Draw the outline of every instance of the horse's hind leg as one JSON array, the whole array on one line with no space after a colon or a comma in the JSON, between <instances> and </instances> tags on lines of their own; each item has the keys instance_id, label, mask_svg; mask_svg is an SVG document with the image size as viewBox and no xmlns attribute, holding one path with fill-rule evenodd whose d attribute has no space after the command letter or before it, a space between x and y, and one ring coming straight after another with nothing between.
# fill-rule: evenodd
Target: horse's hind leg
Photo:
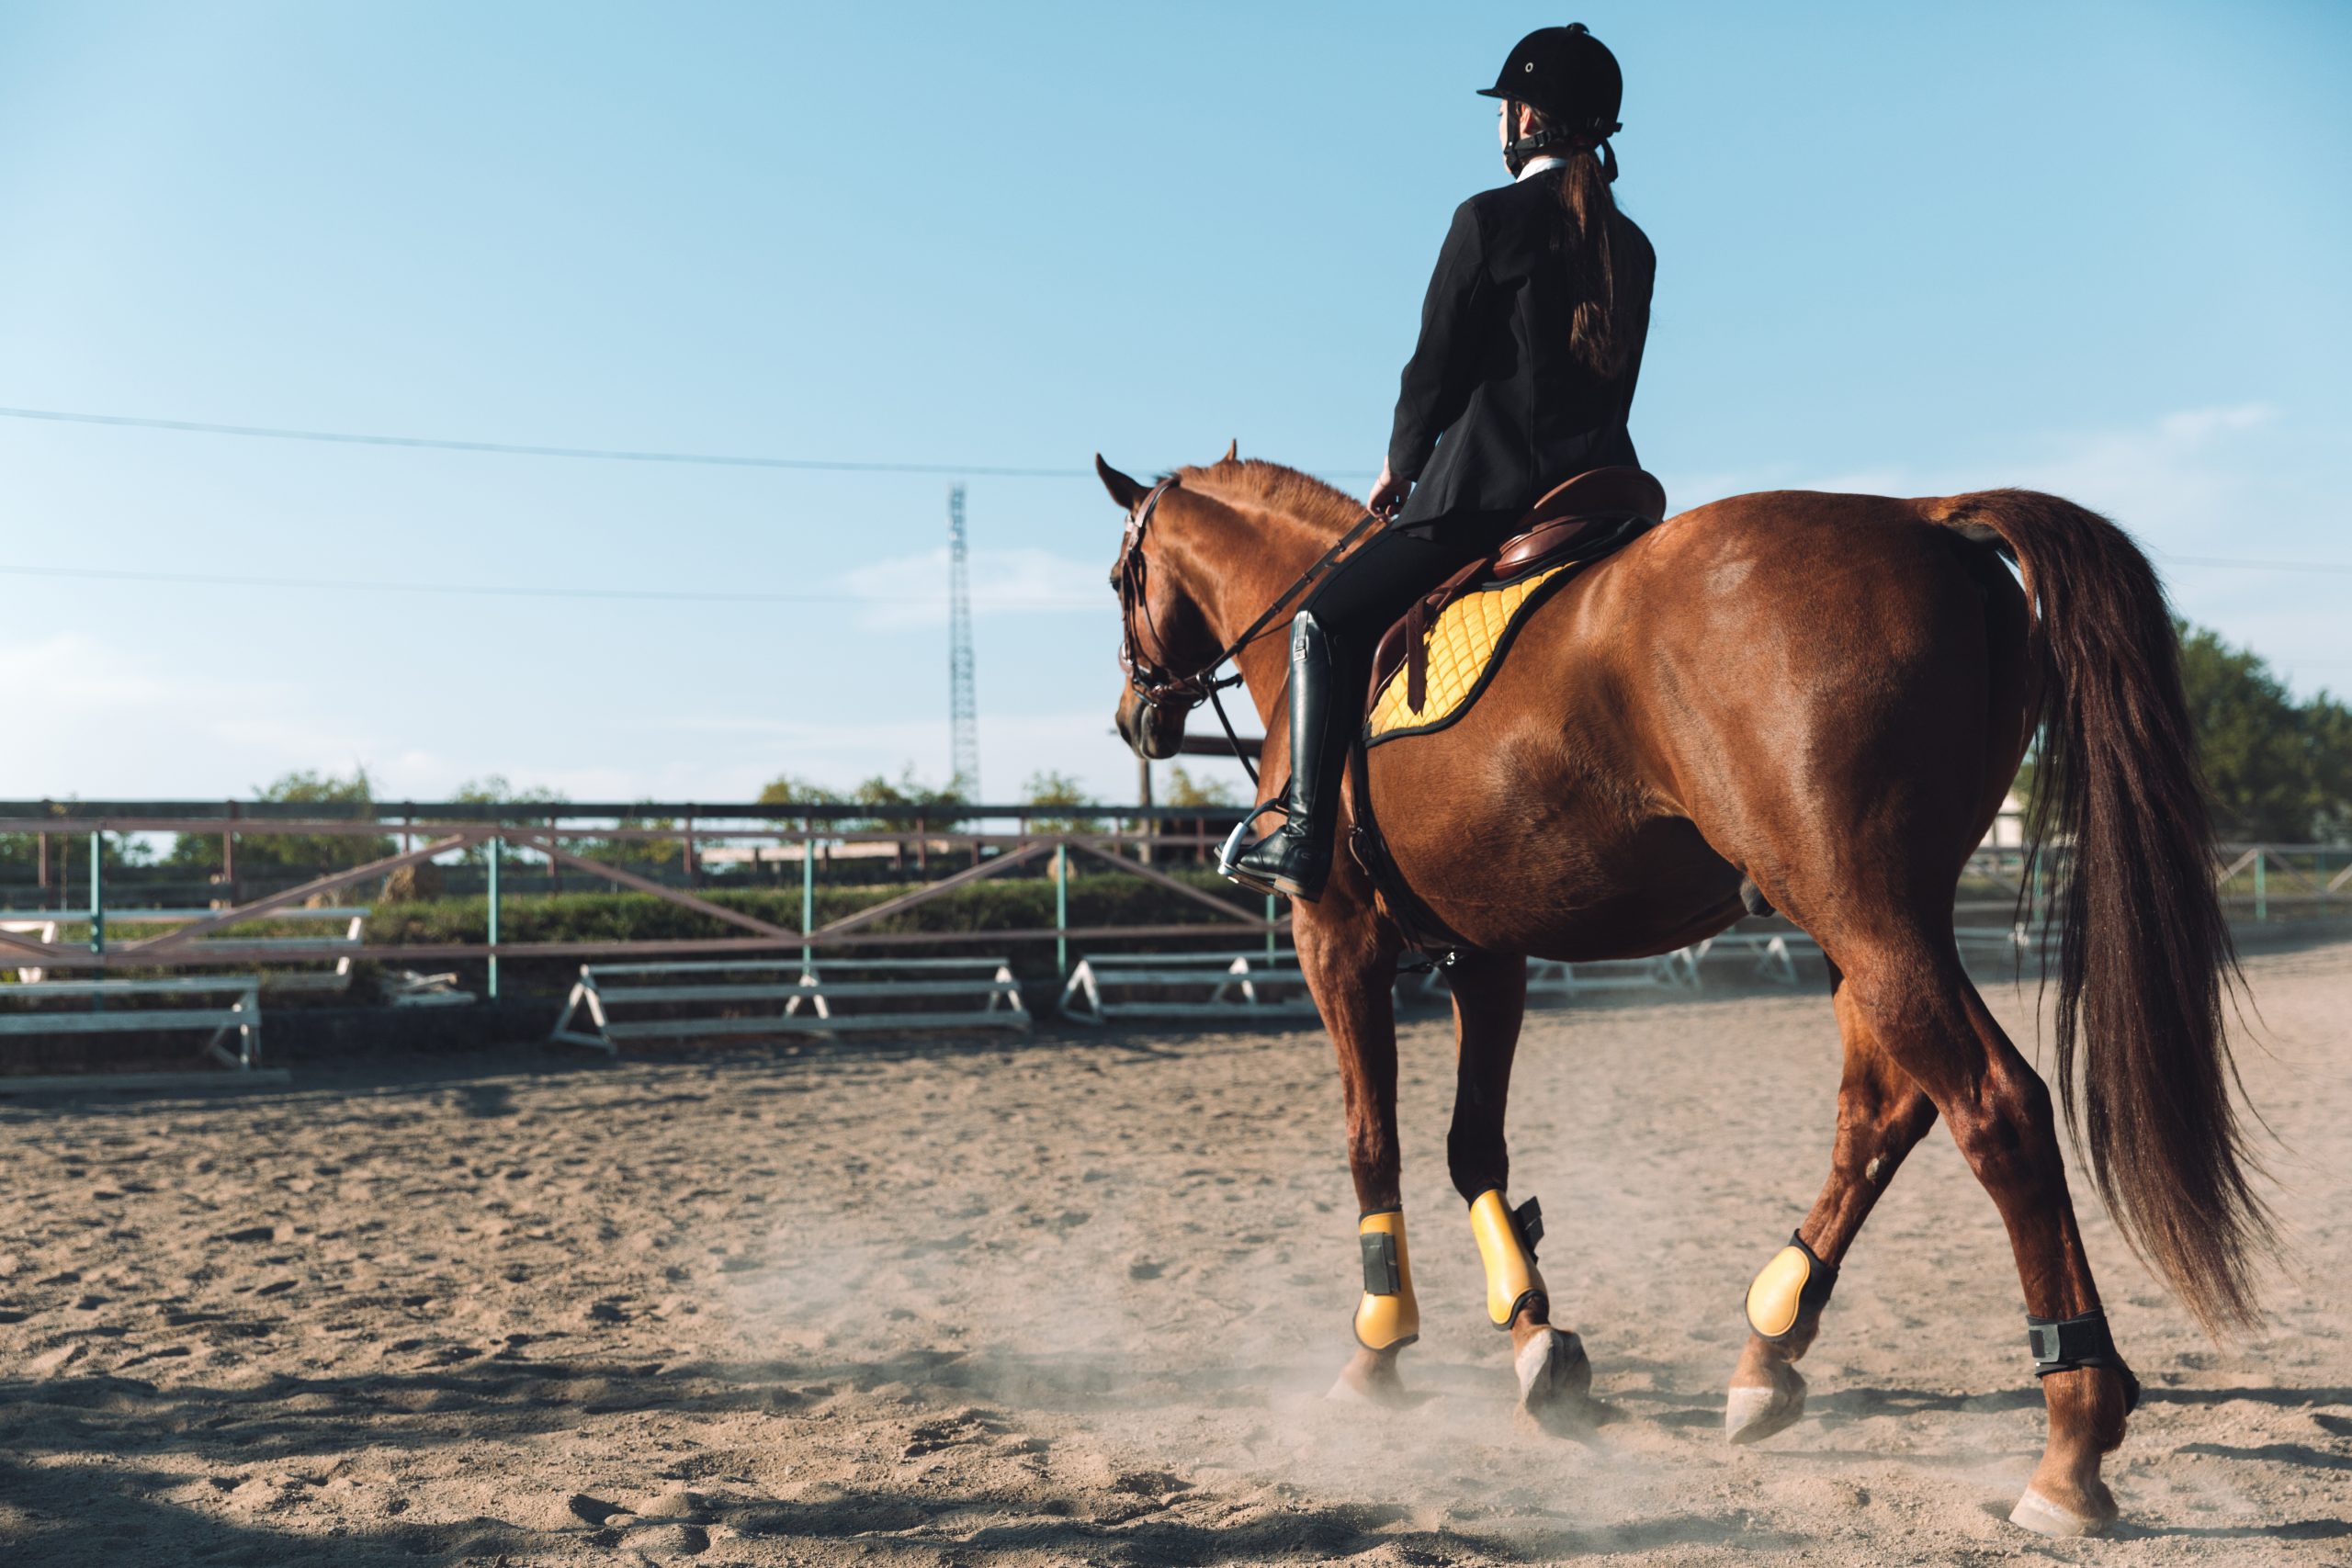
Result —
<instances>
[{"instance_id":1,"label":"horse's hind leg","mask_svg":"<svg viewBox=\"0 0 2352 1568\"><path fill-rule=\"evenodd\" d=\"M1731 1381L1725 1413L1725 1436L1736 1444L1758 1442L1794 1423L1803 1413L1805 1385L1794 1368L1815 1337L1835 1274L1887 1181L1935 1120L1935 1106L1906 1071L1896 1065L1833 964L1831 985L1845 1052L1830 1173L1819 1196L1791 1240L1750 1290L1750 1336Z\"/></svg>"},{"instance_id":2,"label":"horse's hind leg","mask_svg":"<svg viewBox=\"0 0 2352 1568\"><path fill-rule=\"evenodd\" d=\"M1924 921L1905 931L1837 944L1852 1003L1894 1061L1928 1095L1998 1210L2009 1235L2029 1314L2038 1321L2036 1360L2049 1416L2048 1444L2012 1521L2043 1534L2074 1535L2100 1531L2116 1517L2116 1504L2099 1475L2100 1457L2119 1445L2139 1385L2113 1351L2071 1202L2048 1089L1995 1021L1961 967L1945 925L1929 940Z\"/></svg>"},{"instance_id":3,"label":"horse's hind leg","mask_svg":"<svg viewBox=\"0 0 2352 1568\"><path fill-rule=\"evenodd\" d=\"M1524 1012L1527 966L1520 956L1476 953L1463 955L1450 976L1457 1029L1457 1092L1448 1139L1449 1173L1466 1201L1487 1275L1488 1321L1511 1335L1521 1410L1544 1425L1579 1424L1589 1416L1589 1362L1576 1335L1553 1326L1547 1289L1535 1268L1534 1244L1541 1232L1533 1202L1514 1213L1508 1201L1509 1163L1504 1124L1510 1073Z\"/></svg>"}]
</instances>

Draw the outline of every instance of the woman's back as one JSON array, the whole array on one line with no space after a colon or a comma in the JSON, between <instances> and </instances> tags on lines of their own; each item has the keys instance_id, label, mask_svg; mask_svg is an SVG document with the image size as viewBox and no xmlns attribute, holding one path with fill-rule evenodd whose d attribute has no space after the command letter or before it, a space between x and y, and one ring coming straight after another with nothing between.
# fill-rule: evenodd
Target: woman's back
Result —
<instances>
[{"instance_id":1,"label":"woman's back","mask_svg":"<svg viewBox=\"0 0 2352 1568\"><path fill-rule=\"evenodd\" d=\"M1598 218L1608 226L1612 300L1600 300L1571 252L1575 231L1560 190L1566 172L1553 168L1472 197L1458 208L1424 318L1446 335L1444 370L1417 386L1409 370L1398 410L1396 446L1443 432L1399 520L1408 526L1450 516L1511 512L1579 471L1608 465L1639 466L1626 427L1645 337L1655 268L1655 252L1637 224L1611 207ZM1597 369L1577 336L1577 310L1597 306L1614 312L1613 366Z\"/></svg>"}]
</instances>

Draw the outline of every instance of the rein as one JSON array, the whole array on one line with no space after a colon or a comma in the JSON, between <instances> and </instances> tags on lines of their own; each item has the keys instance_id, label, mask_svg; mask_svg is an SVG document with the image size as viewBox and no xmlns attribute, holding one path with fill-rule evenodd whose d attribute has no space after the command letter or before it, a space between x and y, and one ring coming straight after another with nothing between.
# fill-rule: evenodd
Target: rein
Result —
<instances>
[{"instance_id":1,"label":"rein","mask_svg":"<svg viewBox=\"0 0 2352 1568\"><path fill-rule=\"evenodd\" d=\"M1327 571L1349 547L1383 519L1370 511L1283 591L1248 626L1200 669L1181 677L1144 650L1136 626L1138 612L1159 647L1166 646L1151 618L1147 588L1148 563L1142 550L1145 532L1163 495L1179 481L1172 476L1157 483L1130 517L1115 572L1123 612L1123 636L1120 660L1128 674L1131 688L1153 708L1173 704L1188 709L1206 701L1216 714L1237 760L1240 761L1254 788L1259 783L1259 771L1248 755L1221 702L1221 692L1242 683L1239 672L1217 679L1215 672L1264 634L1288 604Z\"/></svg>"}]
</instances>

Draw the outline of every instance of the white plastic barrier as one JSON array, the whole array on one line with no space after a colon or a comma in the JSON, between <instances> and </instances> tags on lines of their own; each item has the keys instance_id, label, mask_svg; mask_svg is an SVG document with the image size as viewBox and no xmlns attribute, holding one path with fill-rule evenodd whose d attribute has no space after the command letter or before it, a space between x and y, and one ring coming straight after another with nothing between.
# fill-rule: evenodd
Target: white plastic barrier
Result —
<instances>
[{"instance_id":1,"label":"white plastic barrier","mask_svg":"<svg viewBox=\"0 0 2352 1568\"><path fill-rule=\"evenodd\" d=\"M232 944L242 950L281 948L298 952L297 961L314 959L320 946L356 948L362 944L367 908L360 907L290 908L271 912L266 918L275 920L334 920L345 926L341 936L251 937L230 933L210 940ZM335 993L349 989L353 961L346 953L339 957L331 970L293 970L274 972L262 977L266 990ZM87 923L87 911L0 911L0 930L34 936L44 943L55 944L62 925ZM105 910L107 927L183 925L215 915L214 909L129 908ZM45 983L48 971L41 966L18 967L17 979L26 984ZM198 939L191 948L201 950L206 939Z\"/></svg>"},{"instance_id":2,"label":"white plastic barrier","mask_svg":"<svg viewBox=\"0 0 2352 1568\"><path fill-rule=\"evenodd\" d=\"M1317 1017L1295 953L1260 953L1100 954L1084 957L1073 969L1059 1001L1062 1015L1079 1022L1101 1023L1115 1018L1206 1019L1245 1023L1263 1020Z\"/></svg>"},{"instance_id":3,"label":"white plastic barrier","mask_svg":"<svg viewBox=\"0 0 2352 1568\"><path fill-rule=\"evenodd\" d=\"M1033 1022L1007 962L998 957L865 961L746 960L584 964L548 1039L614 1053L627 1040L742 1034L989 1028L1028 1030ZM696 1017L614 1017L615 1010L646 1008L719 1007L752 1010Z\"/></svg>"},{"instance_id":4,"label":"white plastic barrier","mask_svg":"<svg viewBox=\"0 0 2352 1568\"><path fill-rule=\"evenodd\" d=\"M1639 989L1687 989L1698 983L1686 950L1646 957L1572 962L1532 957L1527 960L1528 980L1527 995L1531 999L1568 998L1591 991ZM1443 970L1432 969L1422 978L1421 990L1427 996L1442 995L1447 990Z\"/></svg>"},{"instance_id":5,"label":"white plastic barrier","mask_svg":"<svg viewBox=\"0 0 2352 1568\"><path fill-rule=\"evenodd\" d=\"M1700 983L1701 966L1707 958L1742 957L1752 961L1751 976L1755 980L1792 987L1800 983L1795 958L1821 956L1819 945L1802 932L1728 932L1704 940L1683 951L1688 954L1693 986Z\"/></svg>"},{"instance_id":6,"label":"white plastic barrier","mask_svg":"<svg viewBox=\"0 0 2352 1568\"><path fill-rule=\"evenodd\" d=\"M2046 958L2058 945L2058 932L2053 929L2036 929L2020 922L2006 927L1958 928L1954 932L1955 942L1963 961L1981 958L2015 960L2023 957Z\"/></svg>"},{"instance_id":7,"label":"white plastic barrier","mask_svg":"<svg viewBox=\"0 0 2352 1568\"><path fill-rule=\"evenodd\" d=\"M1695 974L1680 952L1641 958L1572 962L1535 958L1529 959L1528 997L1566 997L1597 990L1666 988L1688 988L1696 985Z\"/></svg>"},{"instance_id":8,"label":"white plastic barrier","mask_svg":"<svg viewBox=\"0 0 2352 1568\"><path fill-rule=\"evenodd\" d=\"M256 976L177 976L145 980L45 980L37 985L0 987L0 1039L194 1030L209 1031L200 1053L252 1080L283 1080L285 1074L257 1072L261 1025L260 981ZM0 1077L0 1093L89 1085L131 1089L168 1086L221 1075L210 1074L80 1074L62 1077ZM58 1010L47 1005L64 998L86 999L90 1010ZM179 1005L123 1007L108 1005L138 998L162 998ZM17 1003L36 1004L40 1010L19 1008Z\"/></svg>"}]
</instances>

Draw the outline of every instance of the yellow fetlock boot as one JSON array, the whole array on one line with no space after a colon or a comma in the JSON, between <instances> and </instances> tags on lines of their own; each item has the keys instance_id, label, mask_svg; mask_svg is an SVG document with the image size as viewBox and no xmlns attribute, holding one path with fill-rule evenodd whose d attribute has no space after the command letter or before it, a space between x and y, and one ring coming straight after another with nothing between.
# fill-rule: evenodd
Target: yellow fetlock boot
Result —
<instances>
[{"instance_id":1,"label":"yellow fetlock boot","mask_svg":"<svg viewBox=\"0 0 2352 1568\"><path fill-rule=\"evenodd\" d=\"M1374 1352L1392 1351L1418 1339L1419 1317L1410 1272L1401 1211L1392 1210L1363 1214L1358 1224L1365 1288L1354 1315L1353 1327L1358 1343Z\"/></svg>"},{"instance_id":2,"label":"yellow fetlock boot","mask_svg":"<svg viewBox=\"0 0 2352 1568\"><path fill-rule=\"evenodd\" d=\"M1507 1330L1521 1309L1534 1303L1549 1312L1544 1283L1535 1266L1535 1244L1543 1235L1540 1206L1532 1197L1514 1213L1500 1189L1489 1189L1472 1201L1468 1213L1485 1269L1488 1318L1495 1327Z\"/></svg>"},{"instance_id":3,"label":"yellow fetlock boot","mask_svg":"<svg viewBox=\"0 0 2352 1568\"><path fill-rule=\"evenodd\" d=\"M1796 1233L1755 1277L1746 1295L1746 1315L1754 1333L1769 1342L1782 1343L1793 1334L1805 1312L1817 1313L1827 1302L1836 1282L1838 1269L1823 1261Z\"/></svg>"}]
</instances>

